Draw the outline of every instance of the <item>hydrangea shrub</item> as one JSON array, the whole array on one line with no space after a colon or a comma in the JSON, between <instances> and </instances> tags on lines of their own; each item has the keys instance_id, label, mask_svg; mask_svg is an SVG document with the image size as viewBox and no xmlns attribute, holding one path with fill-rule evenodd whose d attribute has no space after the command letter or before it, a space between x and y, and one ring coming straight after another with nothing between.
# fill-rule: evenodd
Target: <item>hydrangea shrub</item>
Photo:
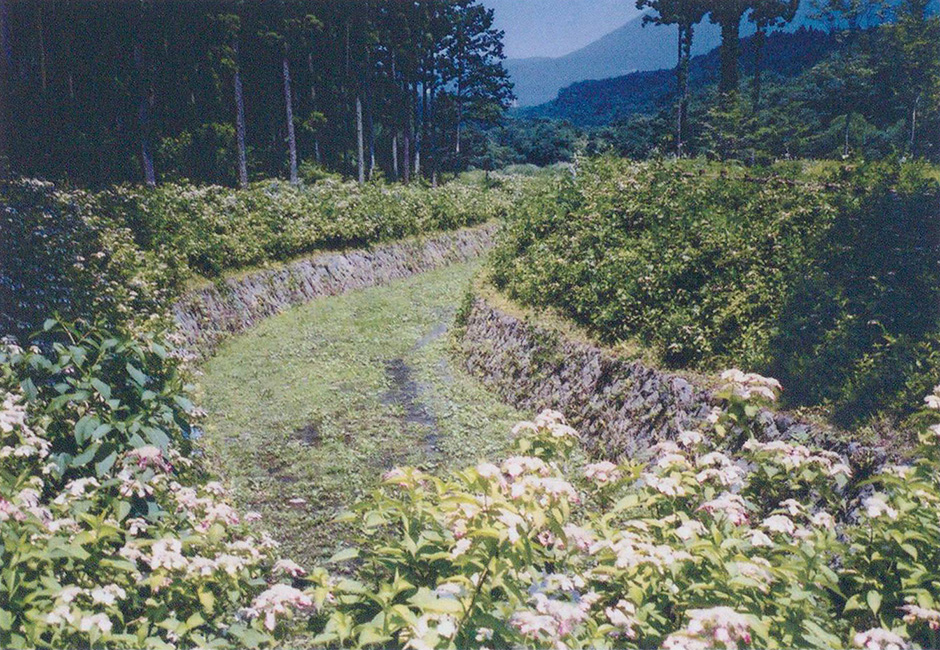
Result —
<instances>
[{"instance_id":1,"label":"hydrangea shrub","mask_svg":"<svg viewBox=\"0 0 940 650\"><path fill-rule=\"evenodd\" d=\"M781 385L759 375L728 370L715 407L703 425L621 463L583 458L577 433L553 410L516 426L514 454L439 476L409 467L391 470L374 493L343 516L360 523L357 544L311 572L276 554L277 546L250 512L242 516L192 454L187 434L199 412L186 398L182 375L165 342L155 338L132 339L50 323L59 341L50 352L5 346L0 362L0 647L256 647L286 642L329 647L479 648L518 647L583 648L745 648L804 647L890 649L937 647L940 607L940 425L927 423L914 459L860 479L840 455L786 440L759 440L755 435L760 403L776 398ZM924 400L924 417L940 411L939 386Z\"/></svg>"},{"instance_id":2,"label":"hydrangea shrub","mask_svg":"<svg viewBox=\"0 0 940 650\"><path fill-rule=\"evenodd\" d=\"M579 435L552 410L517 426L517 454L498 462L484 462L441 478L410 467L388 472L380 489L346 516L362 523L359 545L338 556L355 578L320 578L330 596L314 618L320 644L362 647L375 644L417 649L466 647L627 648L863 647L871 649L936 647L940 616L940 453L940 426L924 432L917 458L908 465L888 467L866 481L857 481L843 457L789 441L760 441L751 435L758 402L775 398L781 387L774 380L730 370L718 405L704 427L656 445L645 459L587 462L577 453ZM940 386L926 406L940 409Z\"/></svg>"},{"instance_id":3,"label":"hydrangea shrub","mask_svg":"<svg viewBox=\"0 0 940 650\"><path fill-rule=\"evenodd\" d=\"M181 375L164 342L155 339L134 341L102 332L49 323L60 342L49 353L9 345L0 350L0 604L0 648L122 647L139 648L208 647L252 647L270 642L284 632L285 621L316 606L314 600L291 584L304 571L289 561L274 562L277 543L257 527L257 516L241 516L227 499L222 484L210 480L190 453L185 433L198 413L186 397Z\"/></svg>"}]
</instances>

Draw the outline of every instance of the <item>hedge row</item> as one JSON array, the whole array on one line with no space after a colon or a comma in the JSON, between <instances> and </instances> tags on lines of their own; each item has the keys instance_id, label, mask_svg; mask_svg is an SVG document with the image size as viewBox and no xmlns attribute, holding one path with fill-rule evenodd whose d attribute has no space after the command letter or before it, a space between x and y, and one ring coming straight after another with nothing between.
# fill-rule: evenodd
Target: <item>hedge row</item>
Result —
<instances>
[{"instance_id":1,"label":"hedge row","mask_svg":"<svg viewBox=\"0 0 940 650\"><path fill-rule=\"evenodd\" d=\"M94 316L111 324L154 313L193 276L217 277L223 272L290 258L320 249L355 246L477 224L505 215L512 200L512 183L501 189L478 183L451 183L436 187L371 184L364 186L328 179L312 186L294 187L282 182L261 182L244 191L214 186L200 187L170 184L152 190L123 186L99 192L62 189L44 181L22 180L0 187L0 240L4 249L0 261L0 333L33 330L54 310L69 318Z\"/></svg>"},{"instance_id":2,"label":"hedge row","mask_svg":"<svg viewBox=\"0 0 940 650\"><path fill-rule=\"evenodd\" d=\"M791 387L786 396L788 405L829 405L836 420L845 424L915 402L940 375L940 232L938 225L938 185L930 170L914 165L881 164L807 172L796 166L777 168L755 178L746 169L695 162L635 163L607 158L584 162L574 176L536 184L510 220L492 262L492 279L512 297L529 305L556 307L611 342L633 339L653 349L667 366L710 370L734 365L773 375Z\"/></svg>"}]
</instances>

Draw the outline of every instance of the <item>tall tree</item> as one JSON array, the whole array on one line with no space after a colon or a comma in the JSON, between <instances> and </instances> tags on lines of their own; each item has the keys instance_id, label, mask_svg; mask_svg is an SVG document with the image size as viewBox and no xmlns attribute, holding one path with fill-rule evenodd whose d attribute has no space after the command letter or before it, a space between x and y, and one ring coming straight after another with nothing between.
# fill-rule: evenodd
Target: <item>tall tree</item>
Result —
<instances>
[{"instance_id":1,"label":"tall tree","mask_svg":"<svg viewBox=\"0 0 940 650\"><path fill-rule=\"evenodd\" d=\"M454 19L453 35L447 41L447 82L454 92L455 121L454 148L456 156L460 156L464 125L469 120L488 125L495 123L513 100L512 84L502 62L505 57L502 44L504 33L494 26L495 15L493 10L471 0L456 3L457 10Z\"/></svg>"},{"instance_id":2,"label":"tall tree","mask_svg":"<svg viewBox=\"0 0 940 650\"><path fill-rule=\"evenodd\" d=\"M883 15L885 0L815 0L813 17L826 23L830 31L839 34L841 44L837 75L840 79L843 87L839 94L839 102L844 106L843 147L842 156L846 159L850 154L850 137L855 95L860 94L860 88L866 86L872 73L867 57L858 51L857 47L863 34L863 28L870 24L872 20Z\"/></svg>"},{"instance_id":3,"label":"tall tree","mask_svg":"<svg viewBox=\"0 0 940 650\"><path fill-rule=\"evenodd\" d=\"M884 27L886 56L880 57L877 63L881 69L883 78L888 82L887 99L896 103L906 115L908 125L907 154L918 155L924 147L919 146L918 130L932 118L935 123L933 137L925 140L924 146L940 147L940 133L936 132L938 112L940 112L940 16L930 13L930 0L903 0L896 8L896 21Z\"/></svg>"},{"instance_id":4,"label":"tall tree","mask_svg":"<svg viewBox=\"0 0 940 650\"><path fill-rule=\"evenodd\" d=\"M754 72L752 80L752 106L755 111L758 107L760 102L763 60L763 54L769 29L783 25L793 20L799 5L799 0L754 0L754 4L750 18L757 28L754 37Z\"/></svg>"},{"instance_id":5,"label":"tall tree","mask_svg":"<svg viewBox=\"0 0 940 650\"><path fill-rule=\"evenodd\" d=\"M299 181L298 174L298 163L296 137L294 124L293 107L293 98L291 88L291 83L288 56L287 58L286 51L282 61L282 72L284 87L288 147L289 157L289 182L296 185Z\"/></svg>"},{"instance_id":6,"label":"tall tree","mask_svg":"<svg viewBox=\"0 0 940 650\"><path fill-rule=\"evenodd\" d=\"M688 79L695 25L701 21L708 10L704 0L637 0L636 7L641 10L650 10L656 13L647 13L643 20L644 25L651 23L657 25L678 25L678 53L676 70L677 82L676 152L679 157L683 154L684 136L688 112Z\"/></svg>"},{"instance_id":7,"label":"tall tree","mask_svg":"<svg viewBox=\"0 0 940 650\"><path fill-rule=\"evenodd\" d=\"M415 0L408 2L305 0L278 0L274 2L193 3L182 0L136 0L120 3L26 0L3 0L3 124L10 138L5 149L18 172L93 184L140 180L175 179L246 185L250 165L259 174L301 176L307 156L332 170L354 177L372 178L379 172L408 181L418 173L435 181L443 169L456 170L472 161L484 141L475 130L497 122L509 100L509 82L502 64L501 35L479 0Z\"/></svg>"},{"instance_id":8,"label":"tall tree","mask_svg":"<svg viewBox=\"0 0 940 650\"><path fill-rule=\"evenodd\" d=\"M0 0L0 181L5 180L10 176L9 145L8 141L9 135L9 117L8 104L9 100L8 83L9 72L11 68L11 45L9 31L9 24L7 0Z\"/></svg>"},{"instance_id":9,"label":"tall tree","mask_svg":"<svg viewBox=\"0 0 940 650\"><path fill-rule=\"evenodd\" d=\"M235 13L223 13L213 18L220 28L222 42L219 47L220 66L231 75L235 114L235 136L237 163L238 181L239 187L246 188L248 184L246 130L246 121L244 103L244 93L242 77L241 49L242 45L242 17Z\"/></svg>"},{"instance_id":10,"label":"tall tree","mask_svg":"<svg viewBox=\"0 0 940 650\"><path fill-rule=\"evenodd\" d=\"M146 54L146 36L148 32L148 0L141 0L138 5L134 43L134 60L137 76L138 98L138 110L140 134L141 162L145 183L149 186L156 186L156 181L153 157L151 147L151 115L154 98L154 88L148 66Z\"/></svg>"},{"instance_id":11,"label":"tall tree","mask_svg":"<svg viewBox=\"0 0 940 650\"><path fill-rule=\"evenodd\" d=\"M737 92L739 83L739 55L740 27L743 16L752 6L754 0L706 0L711 19L720 26L721 32L720 59L720 74L718 86L718 91L723 103L727 106Z\"/></svg>"},{"instance_id":12,"label":"tall tree","mask_svg":"<svg viewBox=\"0 0 940 650\"><path fill-rule=\"evenodd\" d=\"M298 165L298 151L295 124L295 99L292 87L290 65L296 53L312 47L314 33L320 24L314 15L310 13L299 3L279 0L279 31L264 34L265 39L275 44L280 53L286 123L288 151L289 179L291 184L299 184ZM311 77L311 101L316 102L316 90ZM308 66L312 75L312 59L313 53L311 49L308 53Z\"/></svg>"}]
</instances>

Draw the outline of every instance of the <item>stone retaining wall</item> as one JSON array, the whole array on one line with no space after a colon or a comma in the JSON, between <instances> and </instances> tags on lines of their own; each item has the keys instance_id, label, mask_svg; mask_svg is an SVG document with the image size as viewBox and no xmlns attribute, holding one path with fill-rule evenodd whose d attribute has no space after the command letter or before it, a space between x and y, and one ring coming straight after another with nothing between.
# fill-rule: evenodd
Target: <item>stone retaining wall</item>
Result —
<instances>
[{"instance_id":1,"label":"stone retaining wall","mask_svg":"<svg viewBox=\"0 0 940 650\"><path fill-rule=\"evenodd\" d=\"M320 297L383 284L421 272L476 258L492 247L498 224L490 223L479 226L422 238L377 245L371 249L319 254L270 269L266 269L227 279L218 285L210 285L189 292L173 305L173 314L190 350L201 356L210 355L224 337L247 330L262 319L279 313L288 308Z\"/></svg>"},{"instance_id":2,"label":"stone retaining wall","mask_svg":"<svg viewBox=\"0 0 940 650\"><path fill-rule=\"evenodd\" d=\"M534 413L546 408L558 409L581 432L588 452L608 458L629 455L660 440L673 438L683 429L693 427L707 416L714 402L711 391L681 376L650 367L640 362L624 359L601 347L572 340L551 329L536 325L495 308L482 298L475 296L460 338L460 346L466 368L507 401L521 410ZM791 438L820 445L846 455L854 466L862 470L883 462L884 451L846 442L830 429L800 422L788 414L765 411L759 415L766 439Z\"/></svg>"}]
</instances>

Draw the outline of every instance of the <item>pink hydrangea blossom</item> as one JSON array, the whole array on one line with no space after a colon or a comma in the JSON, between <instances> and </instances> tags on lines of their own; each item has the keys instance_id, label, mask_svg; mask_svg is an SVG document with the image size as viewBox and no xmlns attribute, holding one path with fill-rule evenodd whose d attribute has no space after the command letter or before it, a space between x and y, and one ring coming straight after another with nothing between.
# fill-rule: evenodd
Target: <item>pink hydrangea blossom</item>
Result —
<instances>
[{"instance_id":1,"label":"pink hydrangea blossom","mask_svg":"<svg viewBox=\"0 0 940 650\"><path fill-rule=\"evenodd\" d=\"M306 571L301 566L289 559L280 559L275 564L273 568L273 572L282 572L293 577L299 577L305 575Z\"/></svg>"},{"instance_id":2,"label":"pink hydrangea blossom","mask_svg":"<svg viewBox=\"0 0 940 650\"><path fill-rule=\"evenodd\" d=\"M923 622L927 623L930 629L935 631L940 630L940 611L922 607L913 604L909 604L899 608L905 613L903 620L909 624L919 622Z\"/></svg>"},{"instance_id":3,"label":"pink hydrangea blossom","mask_svg":"<svg viewBox=\"0 0 940 650\"><path fill-rule=\"evenodd\" d=\"M278 615L291 613L295 610L309 609L313 607L313 602L310 597L300 590L285 584L275 584L257 596L246 612L250 618L264 616L264 625L266 629L273 631L276 626Z\"/></svg>"},{"instance_id":4,"label":"pink hydrangea blossom","mask_svg":"<svg viewBox=\"0 0 940 650\"><path fill-rule=\"evenodd\" d=\"M894 632L881 628L873 628L866 631L859 632L854 636L853 641L854 646L866 650L905 650L909 647L907 643L901 636Z\"/></svg>"},{"instance_id":5,"label":"pink hydrangea blossom","mask_svg":"<svg viewBox=\"0 0 940 650\"><path fill-rule=\"evenodd\" d=\"M619 480L621 474L616 464L606 461L600 461L602 462L593 463L586 465L584 469L584 474L587 479L592 480L601 485L611 482Z\"/></svg>"}]
</instances>

